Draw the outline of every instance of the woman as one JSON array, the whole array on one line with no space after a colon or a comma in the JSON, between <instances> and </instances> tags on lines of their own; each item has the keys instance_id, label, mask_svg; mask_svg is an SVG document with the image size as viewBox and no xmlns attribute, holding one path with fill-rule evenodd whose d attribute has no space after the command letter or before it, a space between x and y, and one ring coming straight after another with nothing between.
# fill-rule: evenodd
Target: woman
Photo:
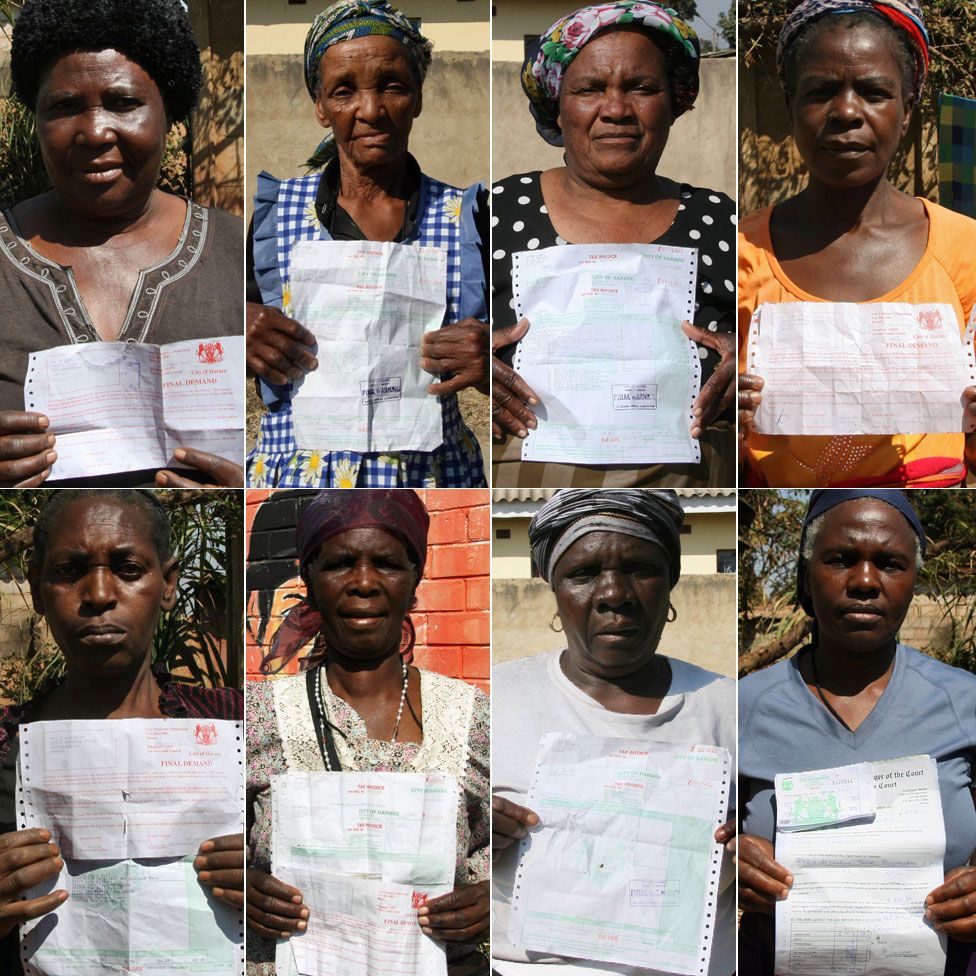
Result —
<instances>
[{"instance_id":1,"label":"woman","mask_svg":"<svg viewBox=\"0 0 976 976\"><path fill-rule=\"evenodd\" d=\"M421 112L423 83L431 61L431 44L387 0L338 0L315 18L305 41L305 81L319 124L332 130L308 163L325 170L283 182L263 173L259 178L253 222L253 274L247 304L248 367L256 374L266 407L256 448L247 459L249 486L308 487L473 487L485 484L480 448L461 418L456 392L471 386L487 393L487 338L484 265L481 242L488 236L475 222L485 211L475 186L464 192L424 175L407 149L413 121ZM443 443L434 450L367 453L299 449L292 426L293 383L317 367L314 335L289 316L291 250L298 241L388 241L448 251L447 308L444 327L427 334L421 347L421 368L444 378L428 387L428 394L439 398L443 419Z\"/></svg>"},{"instance_id":2,"label":"woman","mask_svg":"<svg viewBox=\"0 0 976 976\"><path fill-rule=\"evenodd\" d=\"M504 353L493 361L493 485L497 487L534 486L733 485L733 437L729 414L734 390L733 318L734 204L723 194L677 182L656 173L673 121L692 108L699 90L699 51L696 33L672 12L654 3L621 0L587 6L555 22L541 38L539 54L526 60L521 77L539 133L549 144L565 148L565 166L508 177L493 187L493 346ZM532 324L515 320L512 284L512 253L568 243L658 244L698 249L695 325L684 324L684 332L698 343L702 368L701 391L695 403L691 434L702 442L701 464L603 467L521 461L522 439L540 423L533 410L539 399L512 368L515 346Z\"/></svg>"},{"instance_id":3,"label":"woman","mask_svg":"<svg viewBox=\"0 0 976 976\"><path fill-rule=\"evenodd\" d=\"M248 973L274 974L274 942L315 925L299 891L271 876L271 776L301 770L421 772L438 770L455 776L459 782L455 891L431 900L418 910L418 924L425 935L446 943L451 974L485 972L484 958L474 948L488 933L488 705L486 697L467 683L410 666L415 633L409 616L427 557L428 514L413 490L321 491L300 514L295 539L306 596L287 616L262 667L266 672L285 663L314 638L315 644L304 673L252 685L248 688L247 729L252 862L248 870Z\"/></svg>"},{"instance_id":4,"label":"woman","mask_svg":"<svg viewBox=\"0 0 976 976\"><path fill-rule=\"evenodd\" d=\"M925 531L909 500L898 490L864 489L812 492L803 526L797 568L797 600L814 622L812 642L795 656L743 679L740 684L740 784L744 811L738 843L739 907L746 912L740 930L740 972L773 974L773 917L776 900L788 898L792 877L774 858L775 817L773 804L775 775L916 755L930 755L937 763L946 835L945 884L929 893L926 915L950 939L946 975L971 973L976 939L976 868L966 867L976 848L976 813L973 802L973 764L976 759L976 676L942 663L898 642L898 631L908 611L925 548Z\"/></svg>"},{"instance_id":5,"label":"woman","mask_svg":"<svg viewBox=\"0 0 976 976\"><path fill-rule=\"evenodd\" d=\"M0 336L6 350L0 370L0 483L33 488L49 477L58 447L45 416L24 410L24 388L29 354L57 346L98 340L157 343L241 334L242 321L240 260L243 227L237 218L155 189L169 127L192 112L200 87L200 59L188 17L173 0L148 0L134 9L122 0L28 0L18 14L11 47L11 73L15 95L34 113L40 150L53 189L16 205L0 218ZM228 485L244 484L241 466L187 446L175 452L180 467L196 469L198 479ZM103 477L100 484L152 484L154 473L144 471ZM157 485L189 486L192 480L164 470L155 475Z\"/></svg>"},{"instance_id":6,"label":"woman","mask_svg":"<svg viewBox=\"0 0 976 976\"><path fill-rule=\"evenodd\" d=\"M507 933L519 841L540 820L525 804L534 770L537 743L546 732L570 732L617 738L718 745L735 754L734 683L681 660L656 653L666 622L675 616L668 598L680 575L682 510L674 491L601 490L565 490L540 507L528 529L534 564L553 588L567 648L502 664L493 669L493 969L502 976L536 973L648 973L637 969L527 953L509 942ZM730 857L723 861L709 974L727 976L735 970L735 907ZM715 834L724 844L734 833L731 821Z\"/></svg>"},{"instance_id":7,"label":"woman","mask_svg":"<svg viewBox=\"0 0 976 976\"><path fill-rule=\"evenodd\" d=\"M173 608L180 568L173 550L168 513L150 492L118 490L65 490L51 493L36 522L28 573L34 610L45 618L50 634L64 656L67 672L62 680L48 685L27 703L0 711L0 970L12 976L22 973L17 924L55 911L69 896L62 890L24 900L26 891L59 873L63 863L47 829L16 830L15 775L18 753L18 724L36 721L181 717L241 720L244 700L239 690L195 688L151 667L151 647L160 611ZM243 906L243 837L224 836L203 843L195 864L200 882L210 887L215 896L240 910Z\"/></svg>"},{"instance_id":8,"label":"woman","mask_svg":"<svg viewBox=\"0 0 976 976\"><path fill-rule=\"evenodd\" d=\"M778 41L777 66L786 95L793 137L809 173L807 187L794 197L753 214L741 225L739 246L740 442L745 478L749 484L776 486L949 486L961 483L976 457L976 441L961 434L900 434L892 436L770 436L757 434L751 426L762 397L762 378L747 371L747 334L752 313L764 304L796 301L951 303L962 333L976 303L976 272L970 257L976 244L976 222L896 189L887 179L890 162L920 103L929 56L927 37L918 0L803 0L787 18ZM960 392L970 413L976 413L976 386Z\"/></svg>"}]
</instances>

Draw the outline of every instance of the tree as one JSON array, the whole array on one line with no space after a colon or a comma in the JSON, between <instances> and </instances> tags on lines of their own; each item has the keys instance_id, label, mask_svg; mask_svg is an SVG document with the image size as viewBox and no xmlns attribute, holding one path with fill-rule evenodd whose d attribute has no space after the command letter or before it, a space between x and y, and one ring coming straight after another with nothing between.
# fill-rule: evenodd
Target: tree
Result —
<instances>
[{"instance_id":1,"label":"tree","mask_svg":"<svg viewBox=\"0 0 976 976\"><path fill-rule=\"evenodd\" d=\"M736 0L730 0L729 10L725 13L720 13L717 20L718 29L721 34L730 48L736 48Z\"/></svg>"},{"instance_id":2,"label":"tree","mask_svg":"<svg viewBox=\"0 0 976 976\"><path fill-rule=\"evenodd\" d=\"M689 23L698 17L697 4L696 0L671 0L671 2L665 2L664 5L674 10L681 18Z\"/></svg>"}]
</instances>

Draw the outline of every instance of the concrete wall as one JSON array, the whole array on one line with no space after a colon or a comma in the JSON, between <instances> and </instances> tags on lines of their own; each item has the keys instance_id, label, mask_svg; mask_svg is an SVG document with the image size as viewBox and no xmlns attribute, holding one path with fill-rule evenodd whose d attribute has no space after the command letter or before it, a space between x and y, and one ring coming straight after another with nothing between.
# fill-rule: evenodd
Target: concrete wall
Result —
<instances>
[{"instance_id":1,"label":"concrete wall","mask_svg":"<svg viewBox=\"0 0 976 976\"><path fill-rule=\"evenodd\" d=\"M673 128L658 170L661 175L692 184L717 189L734 197L736 192L736 60L729 57L704 59L701 68L701 91L694 110L679 118ZM495 60L492 65L493 101L492 125L493 143L492 173L496 180L514 173L562 166L563 151L544 142L537 133L519 82L520 64Z\"/></svg>"},{"instance_id":2,"label":"concrete wall","mask_svg":"<svg viewBox=\"0 0 976 976\"><path fill-rule=\"evenodd\" d=\"M445 53L435 56L424 87L424 107L412 130L410 148L426 174L461 187L489 178L488 93L489 77L487 53ZM250 217L257 174L264 169L283 179L304 174L304 164L325 133L315 118L313 105L304 85L301 55L248 55L246 80L247 168L247 213Z\"/></svg>"},{"instance_id":3,"label":"concrete wall","mask_svg":"<svg viewBox=\"0 0 976 976\"><path fill-rule=\"evenodd\" d=\"M736 675L736 585L734 575L684 576L672 592L672 601L678 613L677 620L665 627L659 651L727 676ZM543 580L494 580L492 584L492 661L498 663L565 646L565 637L548 627L556 608L554 595Z\"/></svg>"}]
</instances>

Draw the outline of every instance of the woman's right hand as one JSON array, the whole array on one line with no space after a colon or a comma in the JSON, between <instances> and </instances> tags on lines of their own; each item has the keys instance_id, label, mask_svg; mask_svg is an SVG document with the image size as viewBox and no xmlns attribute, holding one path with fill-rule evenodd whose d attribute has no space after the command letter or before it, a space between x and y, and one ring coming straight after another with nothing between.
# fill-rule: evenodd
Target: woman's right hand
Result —
<instances>
[{"instance_id":1,"label":"woman's right hand","mask_svg":"<svg viewBox=\"0 0 976 976\"><path fill-rule=\"evenodd\" d=\"M53 911L68 898L68 892L62 889L28 900L21 898L25 892L46 880L59 874L64 864L57 846L51 842L51 832L45 829L33 828L0 834L0 938L5 937L21 923L43 916Z\"/></svg>"},{"instance_id":2,"label":"woman's right hand","mask_svg":"<svg viewBox=\"0 0 976 976\"><path fill-rule=\"evenodd\" d=\"M745 454L747 437L752 432L752 425L757 411L762 401L761 393L765 381L760 377L754 374L742 373L738 379L738 427L740 464Z\"/></svg>"},{"instance_id":3,"label":"woman's right hand","mask_svg":"<svg viewBox=\"0 0 976 976\"><path fill-rule=\"evenodd\" d=\"M309 911L302 903L303 897L298 890L281 882L268 873L250 866L247 870L247 890L246 895L248 927L256 933L270 939L288 938L293 932L306 930Z\"/></svg>"},{"instance_id":4,"label":"woman's right hand","mask_svg":"<svg viewBox=\"0 0 976 976\"><path fill-rule=\"evenodd\" d=\"M741 834L735 839L736 852L735 861L738 873L738 897L740 910L774 914L777 901L784 900L788 895L794 879L787 869L774 859L774 848L771 842L757 835Z\"/></svg>"},{"instance_id":5,"label":"woman's right hand","mask_svg":"<svg viewBox=\"0 0 976 976\"><path fill-rule=\"evenodd\" d=\"M314 335L298 322L286 316L275 307L246 302L246 359L249 369L255 374L273 384L281 385L300 378L317 367L318 363L311 350L316 341Z\"/></svg>"},{"instance_id":6,"label":"woman's right hand","mask_svg":"<svg viewBox=\"0 0 976 976\"><path fill-rule=\"evenodd\" d=\"M54 450L55 436L46 433L50 420L41 413L8 410L0 412L0 485L7 487L19 487L28 488L40 486L51 473L52 466L57 456Z\"/></svg>"},{"instance_id":7,"label":"woman's right hand","mask_svg":"<svg viewBox=\"0 0 976 976\"><path fill-rule=\"evenodd\" d=\"M527 835L529 827L536 826L540 821L536 813L505 798L497 795L492 797L492 845L493 853L502 850L518 842Z\"/></svg>"},{"instance_id":8,"label":"woman's right hand","mask_svg":"<svg viewBox=\"0 0 976 976\"><path fill-rule=\"evenodd\" d=\"M537 420L530 407L539 404L539 398L514 369L510 367L496 356L497 351L520 340L528 332L529 320L522 319L515 325L492 331L492 434L495 439L501 439L506 432L524 439L530 429L537 428Z\"/></svg>"}]
</instances>

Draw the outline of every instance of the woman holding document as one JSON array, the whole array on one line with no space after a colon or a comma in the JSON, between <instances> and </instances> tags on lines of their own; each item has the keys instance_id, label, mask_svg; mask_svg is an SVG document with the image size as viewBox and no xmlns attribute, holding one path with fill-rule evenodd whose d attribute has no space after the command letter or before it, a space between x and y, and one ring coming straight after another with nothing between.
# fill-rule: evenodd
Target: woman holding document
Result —
<instances>
[{"instance_id":1,"label":"woman holding document","mask_svg":"<svg viewBox=\"0 0 976 976\"><path fill-rule=\"evenodd\" d=\"M493 186L493 344L498 353L493 362L493 486L498 487L625 487L637 485L714 486L734 484L733 435L730 420L734 388L733 312L734 300L734 203L723 193L671 180L657 172L673 124L694 106L699 90L699 42L694 30L671 11L656 3L622 0L586 6L558 20L541 36L538 54L527 57L521 78L539 134L548 144L565 148L564 166L511 176ZM606 289L576 294L560 319L534 322L521 315L520 283L530 262L549 261L569 281L593 260L582 245L595 245L606 266L597 269ZM668 306L656 310L647 291L607 299L639 253L681 269L681 285L659 266L637 275L641 287L667 283ZM550 403L519 374L520 357L534 343L543 343L532 364L543 373L554 368ZM565 361L555 361L558 330L581 310L585 331L558 344ZM612 414L579 414L585 396L601 411L612 396ZM631 380L625 376L639 350L650 364ZM645 433L666 410L675 412L653 437ZM603 317L625 331L615 343ZM533 459L540 435L548 439L538 461ZM586 444L598 416L601 436Z\"/></svg>"},{"instance_id":2,"label":"woman holding document","mask_svg":"<svg viewBox=\"0 0 976 976\"><path fill-rule=\"evenodd\" d=\"M160 612L173 606L179 578L178 554L173 551L167 511L151 493L131 490L64 490L51 493L35 524L28 576L34 605L65 658L66 676L25 703L0 710L0 969L11 976L22 973L18 926L51 912L66 913L65 927L105 909L69 899L61 851L51 842L52 830L39 827L18 830L17 791L18 783L19 725L67 720L191 718L242 720L243 700L239 690L192 687L151 668L151 647ZM243 837L227 835L204 841L194 866L213 897L243 911ZM56 890L38 893L29 890L56 878ZM74 877L89 865L70 861L69 873ZM97 946L77 944L73 949L90 953ZM113 943L114 959L127 946ZM34 963L46 972L43 962L32 954ZM124 915L114 920L125 931ZM144 890L152 897L151 881Z\"/></svg>"},{"instance_id":3,"label":"woman holding document","mask_svg":"<svg viewBox=\"0 0 976 976\"><path fill-rule=\"evenodd\" d=\"M431 60L431 43L387 0L338 0L315 18L305 41L305 83L319 123L331 130L309 162L314 171L306 176L284 181L260 174L253 221L252 271L247 309L248 366L257 377L266 407L257 444L248 459L248 484L253 487L474 487L486 484L478 442L462 420L456 393L471 386L487 393L487 315L483 250L488 232L478 186L464 191L423 175L408 148L413 123L423 107L423 85ZM381 360L395 346L405 348L404 357ZM423 339L404 333L422 321Z\"/></svg>"},{"instance_id":4,"label":"woman holding document","mask_svg":"<svg viewBox=\"0 0 976 976\"><path fill-rule=\"evenodd\" d=\"M507 662L493 668L493 969L500 976L618 973L633 976L664 972L706 972L711 976L728 976L735 971L735 901L731 858L721 848L735 832L721 803L734 807L734 682L657 650L667 623L677 617L669 597L680 576L682 510L673 490L562 490L540 508L528 528L533 561L554 591L558 617L550 626L565 631L566 649ZM543 789L544 765L556 766L566 753L571 769L554 770ZM692 761L701 774L680 775L681 761ZM729 772L709 780L710 771Z\"/></svg>"},{"instance_id":5,"label":"woman holding document","mask_svg":"<svg viewBox=\"0 0 976 976\"><path fill-rule=\"evenodd\" d=\"M851 910L838 908L834 919L822 901L850 898L867 917L881 909L881 923L863 922L870 949L870 967L859 972L942 974L942 954L933 932L947 936L946 976L971 973L976 956L976 868L968 866L976 848L976 811L973 800L976 741L976 676L940 662L898 642L898 632L908 612L926 545L925 531L907 496L894 489L813 491L804 521L797 564L797 601L814 620L811 642L793 657L743 679L740 684L740 787L743 815L738 839L739 905L745 912L740 928L740 972L761 976L774 973L827 971L829 963L815 953L817 936L790 927L820 919L829 929L851 922ZM878 763L915 756L914 766L931 768L929 799L935 809L913 839L859 838L849 820L868 821L880 830L908 826L886 818L884 793L903 773L890 764L876 781L871 801L853 816L841 785L824 790L829 803L792 804L784 790L799 789L803 772ZM841 870L849 889L818 897L811 878L797 877L778 860L791 845L818 843L822 862L829 850L850 859L825 866ZM907 847L935 842L944 819L944 854L936 848L929 874L917 879L925 857L907 861ZM802 816L812 825L837 830L803 832ZM934 955L938 965L918 960L926 951ZM793 951L792 931L806 948ZM775 940L774 915L784 937Z\"/></svg>"},{"instance_id":6,"label":"woman holding document","mask_svg":"<svg viewBox=\"0 0 976 976\"><path fill-rule=\"evenodd\" d=\"M929 58L928 39L918 0L803 0L781 28L776 64L787 98L793 137L809 173L807 188L788 200L753 214L741 224L739 256L740 436L746 484L775 486L950 486L960 484L976 461L976 441L961 432L976 414L971 335L960 348L954 338L964 335L976 305L976 221L897 190L887 178L892 159L921 103ZM762 348L769 349L777 330L796 350L785 352L778 368L799 370L790 380L761 375ZM873 362L887 356L880 393L857 365L837 364L843 353L870 355ZM932 367L911 365L934 337L945 343L946 352ZM946 407L937 419L926 414L936 396ZM873 336L892 335L891 342L875 347ZM859 331L842 332L853 318Z\"/></svg>"},{"instance_id":7,"label":"woman holding document","mask_svg":"<svg viewBox=\"0 0 976 976\"><path fill-rule=\"evenodd\" d=\"M134 10L122 0L98 0L80 5L64 0L27 0L17 18L10 50L14 93L34 113L40 152L53 189L14 206L0 218L0 336L5 351L0 366L0 484L34 487L49 477L59 449L50 417L25 407L25 384L29 379L29 357L60 347L102 342L166 344L242 334L240 255L244 236L239 218L156 189L170 125L186 118L195 106L200 87L200 57L188 16L174 0L147 0ZM242 485L241 465L185 444L173 451L180 467L196 469L198 481ZM99 483L193 485L170 471L122 469ZM67 380L53 378L67 373L64 359L45 370L53 394L69 389ZM69 388L92 394L85 406L97 414L97 384L90 380ZM111 364L90 368L103 381L111 376ZM215 363L222 344L215 340L209 362ZM61 426L78 421L81 404ZM195 343L187 354L196 369ZM121 385L120 398L133 387Z\"/></svg>"},{"instance_id":8,"label":"woman holding document","mask_svg":"<svg viewBox=\"0 0 976 976\"><path fill-rule=\"evenodd\" d=\"M248 787L251 861L248 870L248 973L257 976L316 970L315 954L386 957L390 972L442 973L445 945L447 973L476 975L486 972L485 957L475 949L488 932L488 702L484 694L465 682L411 666L416 632L409 616L427 557L428 514L414 490L322 490L299 514L295 541L306 596L286 616L261 667L267 674L279 670L312 642L301 673L249 685L247 712ZM443 800L443 844L399 853L435 859L448 874L437 881L449 890L435 897L423 888L401 905L402 890L388 884L405 864L344 868L327 855L313 863L302 852L332 848L310 812L339 799L337 793L276 808L276 790L361 790L374 797L399 789L408 777L442 777L450 782ZM345 850L363 841L363 829L384 832L367 846L397 854L397 837L409 836L410 825L390 822L379 801L363 823L348 804L329 817L330 826L348 822L361 828L337 842ZM362 888L344 902L329 899L329 891L353 885L358 877ZM286 838L278 832L286 824L294 831ZM414 874L400 882L418 883Z\"/></svg>"}]
</instances>

